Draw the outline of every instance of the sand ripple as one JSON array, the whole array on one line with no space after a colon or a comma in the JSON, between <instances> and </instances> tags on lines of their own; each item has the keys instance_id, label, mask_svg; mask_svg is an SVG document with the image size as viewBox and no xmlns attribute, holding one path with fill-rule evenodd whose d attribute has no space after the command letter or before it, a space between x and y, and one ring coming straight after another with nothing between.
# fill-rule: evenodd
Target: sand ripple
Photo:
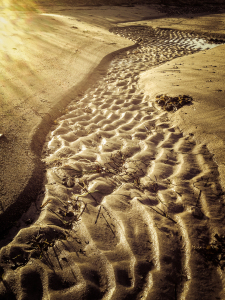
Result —
<instances>
[{"instance_id":1,"label":"sand ripple","mask_svg":"<svg viewBox=\"0 0 225 300\"><path fill-rule=\"evenodd\" d=\"M4 280L0 282L0 299L6 299L149 299L220 299L222 288L221 275L216 267L209 264L192 246L207 245L215 233L221 234L223 219L221 213L223 209L219 196L221 190L217 168L205 145L196 145L192 136L185 136L169 122L167 112L156 109L148 97L138 87L139 73L171 59L197 51L189 41L195 35L174 31L130 27L130 29L116 29L115 32L129 36L143 38L137 49L122 54L114 58L105 77L93 88L80 98L73 101L67 109L67 113L57 120L48 137L43 152L43 160L46 165L46 179L37 201L23 216L18 225L21 229L11 242L0 250L1 261L0 268Z\"/></svg>"}]
</instances>

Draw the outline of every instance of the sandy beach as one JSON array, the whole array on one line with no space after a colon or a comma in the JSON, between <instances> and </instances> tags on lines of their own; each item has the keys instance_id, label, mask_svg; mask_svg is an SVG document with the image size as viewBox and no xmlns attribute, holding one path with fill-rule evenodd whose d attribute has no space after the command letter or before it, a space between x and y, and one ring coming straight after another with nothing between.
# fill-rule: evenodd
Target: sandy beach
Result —
<instances>
[{"instance_id":1,"label":"sandy beach","mask_svg":"<svg viewBox=\"0 0 225 300\"><path fill-rule=\"evenodd\" d=\"M224 87L225 11L202 12L194 9L185 14L182 8L155 5L113 6L64 6L54 5L40 8L35 12L2 11L2 33L7 29L10 34L3 35L0 53L2 60L0 144L1 148L0 283L0 299L116 299L187 299L225 299L225 283L224 268L225 264L224 199L225 177ZM159 99L172 99L168 110L160 105ZM185 97L192 100L185 106Z\"/></svg>"}]
</instances>

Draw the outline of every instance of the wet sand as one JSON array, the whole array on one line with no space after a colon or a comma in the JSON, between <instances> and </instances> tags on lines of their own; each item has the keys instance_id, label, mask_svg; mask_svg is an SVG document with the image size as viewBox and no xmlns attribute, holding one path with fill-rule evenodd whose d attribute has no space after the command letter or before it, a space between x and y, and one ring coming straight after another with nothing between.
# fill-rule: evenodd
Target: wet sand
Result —
<instances>
[{"instance_id":1,"label":"wet sand","mask_svg":"<svg viewBox=\"0 0 225 300\"><path fill-rule=\"evenodd\" d=\"M2 242L0 254L0 268L3 280L0 284L0 294L3 299L29 299L35 295L36 299L218 299L224 299L224 276L221 266L222 261L216 265L198 249L210 249L216 235L220 237L224 235L224 218L223 193L220 174L208 141L195 138L190 124L180 122L181 112L169 113L160 109L155 100L155 95L168 92L184 94L185 75L190 68L188 64L193 61L200 63L198 55L213 53L218 58L224 46L197 53L196 44L189 41L199 39L200 35L193 32L144 27L124 27L121 23L119 28L111 29L112 34L129 37L136 46L114 57L100 79L87 90L74 97L61 116L55 120L46 139L41 156L45 171L45 178L37 199L23 215ZM172 75L177 69L170 70L171 66L176 66L177 60L188 69L179 70L185 74L176 80L184 78L180 91L171 89ZM194 106L184 107L179 111L188 112L194 107L199 108L197 99L199 94L193 94ZM169 65L170 77L167 82L163 73ZM205 42L212 37L204 36ZM199 105L205 107L201 98ZM192 88L188 94L194 93ZM205 76L200 79L205 82Z\"/></svg>"}]
</instances>

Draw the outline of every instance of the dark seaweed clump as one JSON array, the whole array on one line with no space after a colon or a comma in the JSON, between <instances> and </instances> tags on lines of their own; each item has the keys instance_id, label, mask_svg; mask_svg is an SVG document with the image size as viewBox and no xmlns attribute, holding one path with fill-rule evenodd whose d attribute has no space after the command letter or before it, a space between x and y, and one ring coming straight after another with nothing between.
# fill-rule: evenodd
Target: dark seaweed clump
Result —
<instances>
[{"instance_id":1,"label":"dark seaweed clump","mask_svg":"<svg viewBox=\"0 0 225 300\"><path fill-rule=\"evenodd\" d=\"M167 111L176 111L183 106L192 104L193 98L187 95L180 95L176 97L173 97L165 95L161 94L163 95L157 95L156 98L156 103L163 109Z\"/></svg>"},{"instance_id":2,"label":"dark seaweed clump","mask_svg":"<svg viewBox=\"0 0 225 300\"><path fill-rule=\"evenodd\" d=\"M198 247L194 247L194 249L200 253L206 260L207 261L212 263L212 264L221 268L221 270L224 270L225 266L225 236L220 236L217 234L215 234L214 238L215 238L214 242L211 243L205 246Z\"/></svg>"}]
</instances>

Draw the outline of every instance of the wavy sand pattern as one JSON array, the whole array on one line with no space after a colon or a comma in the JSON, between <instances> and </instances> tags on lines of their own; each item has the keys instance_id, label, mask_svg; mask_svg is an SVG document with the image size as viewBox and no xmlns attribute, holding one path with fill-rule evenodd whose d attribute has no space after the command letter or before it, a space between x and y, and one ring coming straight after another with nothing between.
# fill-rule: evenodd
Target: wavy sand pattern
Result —
<instances>
[{"instance_id":1,"label":"wavy sand pattern","mask_svg":"<svg viewBox=\"0 0 225 300\"><path fill-rule=\"evenodd\" d=\"M149 98L138 87L139 73L171 59L197 51L195 34L141 27L128 29L116 29L115 32L126 35L139 36L142 29L142 39L136 49L115 57L103 79L92 89L70 104L65 115L58 119L52 131L49 135L43 151L43 159L46 164L46 181L38 199L24 215L18 224L21 228L11 242L0 250L1 264L0 270L4 280L0 282L0 299L148 299L222 299L223 281L222 274L218 269L207 262L192 246L207 245L215 233L222 234L221 230L224 223L222 216L223 207L219 197L221 189L217 167L205 145L196 145L192 136L185 136L169 122L168 114L155 108Z\"/></svg>"}]
</instances>

